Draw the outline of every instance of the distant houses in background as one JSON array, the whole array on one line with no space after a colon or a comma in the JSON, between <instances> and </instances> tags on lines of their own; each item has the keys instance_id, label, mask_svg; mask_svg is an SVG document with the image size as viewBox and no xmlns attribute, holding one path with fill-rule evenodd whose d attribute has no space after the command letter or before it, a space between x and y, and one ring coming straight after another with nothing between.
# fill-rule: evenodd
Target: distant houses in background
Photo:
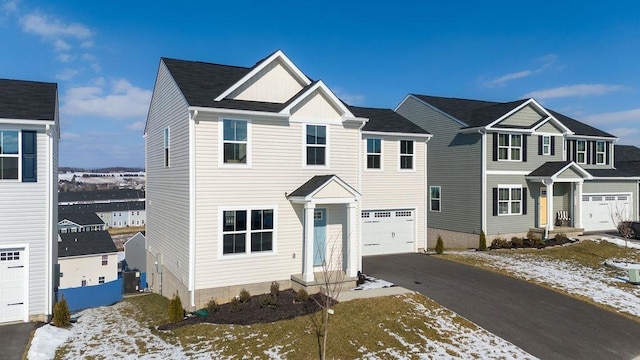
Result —
<instances>
[{"instance_id":1,"label":"distant houses in background","mask_svg":"<svg viewBox=\"0 0 640 360\"><path fill-rule=\"evenodd\" d=\"M107 228L115 228L140 227L145 226L146 219L145 198L145 192L140 190L120 189L121 190L59 192L59 212L62 214L96 214L103 222Z\"/></svg>"},{"instance_id":2,"label":"distant houses in background","mask_svg":"<svg viewBox=\"0 0 640 360\"><path fill-rule=\"evenodd\" d=\"M104 169L104 171L99 170L93 171L61 171L59 175L59 180L58 184L61 191L88 190L96 190L100 189L104 190L116 188L117 189L129 189L144 190L145 186L145 171L106 171L109 169Z\"/></svg>"}]
</instances>

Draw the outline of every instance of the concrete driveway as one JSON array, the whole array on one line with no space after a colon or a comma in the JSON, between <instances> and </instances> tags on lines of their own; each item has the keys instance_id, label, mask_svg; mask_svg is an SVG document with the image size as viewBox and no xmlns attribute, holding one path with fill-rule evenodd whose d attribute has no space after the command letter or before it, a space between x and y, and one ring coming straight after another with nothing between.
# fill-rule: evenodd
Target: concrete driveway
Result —
<instances>
[{"instance_id":1,"label":"concrete driveway","mask_svg":"<svg viewBox=\"0 0 640 360\"><path fill-rule=\"evenodd\" d=\"M400 254L397 255L372 256L363 258L363 270L366 274L386 280L421 293L482 327L542 359L632 359L640 356L640 323L536 285L495 273L422 254Z\"/></svg>"}]
</instances>

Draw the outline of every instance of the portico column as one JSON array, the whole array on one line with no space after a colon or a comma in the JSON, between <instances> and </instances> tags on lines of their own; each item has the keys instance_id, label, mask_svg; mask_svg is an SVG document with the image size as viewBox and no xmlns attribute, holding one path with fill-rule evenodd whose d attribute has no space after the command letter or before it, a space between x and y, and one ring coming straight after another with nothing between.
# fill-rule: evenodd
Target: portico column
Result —
<instances>
[{"instance_id":1,"label":"portico column","mask_svg":"<svg viewBox=\"0 0 640 360\"><path fill-rule=\"evenodd\" d=\"M573 216L575 220L575 223L578 228L583 228L582 211L582 200L583 182L580 182L576 183L576 193L575 210Z\"/></svg>"},{"instance_id":2,"label":"portico column","mask_svg":"<svg viewBox=\"0 0 640 360\"><path fill-rule=\"evenodd\" d=\"M555 219L553 215L553 182L551 181L546 185L547 191L547 227L549 231L555 230L554 229Z\"/></svg>"},{"instance_id":3,"label":"portico column","mask_svg":"<svg viewBox=\"0 0 640 360\"><path fill-rule=\"evenodd\" d=\"M356 260L358 242L358 238L355 233L356 227L355 223L357 219L356 212L356 202L351 202L347 204L347 234L346 238L347 244L347 252L348 250L347 258L346 271L348 277L357 277L357 271L356 267L358 263Z\"/></svg>"},{"instance_id":4,"label":"portico column","mask_svg":"<svg viewBox=\"0 0 640 360\"><path fill-rule=\"evenodd\" d=\"M304 207L304 251L303 274L303 280L308 283L313 282L315 279L313 269L313 257L314 235L314 217L315 203L307 202Z\"/></svg>"}]
</instances>

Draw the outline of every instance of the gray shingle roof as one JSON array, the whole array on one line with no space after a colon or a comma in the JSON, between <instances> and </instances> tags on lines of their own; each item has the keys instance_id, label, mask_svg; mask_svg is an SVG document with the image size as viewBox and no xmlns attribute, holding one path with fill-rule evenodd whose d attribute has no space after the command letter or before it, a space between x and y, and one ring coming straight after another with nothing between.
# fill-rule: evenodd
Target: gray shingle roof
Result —
<instances>
[{"instance_id":1,"label":"gray shingle roof","mask_svg":"<svg viewBox=\"0 0 640 360\"><path fill-rule=\"evenodd\" d=\"M104 224L103 220L98 217L95 213L58 213L58 222L66 219L76 224L81 225L102 225Z\"/></svg>"},{"instance_id":2,"label":"gray shingle roof","mask_svg":"<svg viewBox=\"0 0 640 360\"><path fill-rule=\"evenodd\" d=\"M46 120L51 121L55 120L57 96L57 83L50 83L18 80L4 79L0 79L0 118L34 120Z\"/></svg>"},{"instance_id":3,"label":"gray shingle roof","mask_svg":"<svg viewBox=\"0 0 640 360\"><path fill-rule=\"evenodd\" d=\"M616 144L614 148L615 159L616 165L620 162L633 161L640 161L640 148L630 145L618 145Z\"/></svg>"},{"instance_id":4,"label":"gray shingle roof","mask_svg":"<svg viewBox=\"0 0 640 360\"><path fill-rule=\"evenodd\" d=\"M107 231L89 231L91 232L67 233L59 234L61 241L58 242L58 257L60 258L74 256L99 254L116 253L117 249L111 237Z\"/></svg>"},{"instance_id":5,"label":"gray shingle roof","mask_svg":"<svg viewBox=\"0 0 640 360\"><path fill-rule=\"evenodd\" d=\"M430 133L394 111L390 109L376 108L349 106L350 111L357 117L362 117L370 119L364 126L363 131L387 132L398 133L421 134L428 134Z\"/></svg>"},{"instance_id":6,"label":"gray shingle roof","mask_svg":"<svg viewBox=\"0 0 640 360\"><path fill-rule=\"evenodd\" d=\"M59 212L64 213L90 213L123 211L136 211L145 210L145 201L128 201L126 202L96 203L86 204L62 205L58 205Z\"/></svg>"},{"instance_id":7,"label":"gray shingle roof","mask_svg":"<svg viewBox=\"0 0 640 360\"><path fill-rule=\"evenodd\" d=\"M86 191L58 192L58 202L75 202L98 201L124 200L143 199L145 198L145 191L141 190L121 189L117 190L108 190Z\"/></svg>"},{"instance_id":8,"label":"gray shingle roof","mask_svg":"<svg viewBox=\"0 0 640 360\"><path fill-rule=\"evenodd\" d=\"M311 194L335 176L337 175L316 175L310 179L287 196L292 197L303 197L307 196Z\"/></svg>"},{"instance_id":9,"label":"gray shingle roof","mask_svg":"<svg viewBox=\"0 0 640 360\"><path fill-rule=\"evenodd\" d=\"M622 169L587 169L588 172L595 177L610 178L631 177L638 176L638 174L634 174L630 172L626 171Z\"/></svg>"},{"instance_id":10,"label":"gray shingle roof","mask_svg":"<svg viewBox=\"0 0 640 360\"><path fill-rule=\"evenodd\" d=\"M511 110L512 110L529 99L523 99L504 103L487 101L453 98L439 97L415 94L411 95L433 106L443 112L467 124L467 127L479 127L486 126ZM605 132L564 115L548 109L547 110L569 129L579 135L587 136L608 137L614 138L616 137Z\"/></svg>"},{"instance_id":11,"label":"gray shingle roof","mask_svg":"<svg viewBox=\"0 0 640 360\"><path fill-rule=\"evenodd\" d=\"M556 161L554 162L547 162L543 164L539 167L528 174L528 176L539 177L553 176L559 171L572 162L568 161Z\"/></svg>"}]
</instances>

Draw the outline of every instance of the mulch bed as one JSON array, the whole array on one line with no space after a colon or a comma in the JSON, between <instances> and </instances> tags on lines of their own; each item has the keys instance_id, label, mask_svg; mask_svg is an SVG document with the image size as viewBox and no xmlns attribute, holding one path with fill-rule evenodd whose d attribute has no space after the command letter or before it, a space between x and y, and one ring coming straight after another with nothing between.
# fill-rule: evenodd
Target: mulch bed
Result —
<instances>
[{"instance_id":1,"label":"mulch bed","mask_svg":"<svg viewBox=\"0 0 640 360\"><path fill-rule=\"evenodd\" d=\"M181 322L164 324L157 327L160 330L172 330L183 326L202 323L248 325L262 323L269 323L311 314L320 311L321 308L316 301L322 303L326 298L321 294L315 294L309 295L309 299L303 302L295 302L296 292L290 289L279 292L275 299L275 306L261 306L260 298L272 295L257 295L250 297L248 302L235 304L229 303L219 305L217 311L207 316L190 316ZM338 302L334 300L331 300L333 305Z\"/></svg>"}]
</instances>

